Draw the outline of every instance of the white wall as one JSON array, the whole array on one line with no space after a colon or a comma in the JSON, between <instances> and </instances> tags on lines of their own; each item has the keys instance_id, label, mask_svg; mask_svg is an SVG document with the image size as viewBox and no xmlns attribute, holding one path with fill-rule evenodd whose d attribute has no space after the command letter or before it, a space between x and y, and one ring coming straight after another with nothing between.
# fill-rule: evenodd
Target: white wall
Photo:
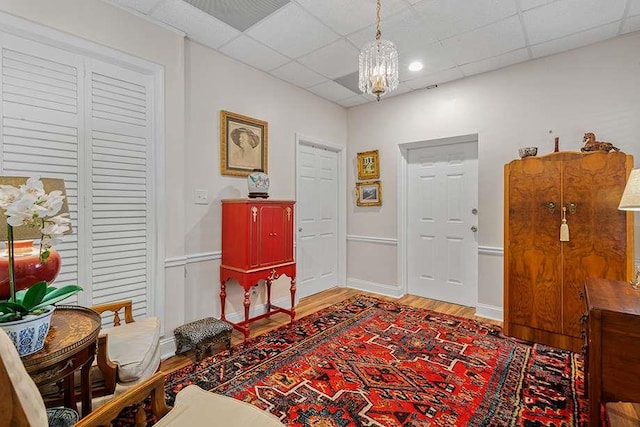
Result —
<instances>
[{"instance_id":1,"label":"white wall","mask_svg":"<svg viewBox=\"0 0 640 427\"><path fill-rule=\"evenodd\" d=\"M176 32L165 29L113 6L98 0L0 0L0 10L14 15L129 54L163 66L165 77L164 87L165 97L165 153L166 161L164 177L166 188L163 198L165 228L160 231L160 244L164 246L166 258L184 258L185 215L184 186L185 173L184 138L184 37ZM167 334L171 335L174 327L184 322L184 272L181 266L165 268L165 307L163 315Z\"/></svg>"},{"instance_id":2,"label":"white wall","mask_svg":"<svg viewBox=\"0 0 640 427\"><path fill-rule=\"evenodd\" d=\"M269 168L272 198L295 199L295 132L343 146L347 140L347 116L344 108L228 58L200 45L186 41L181 34L152 23L109 4L96 0L0 0L0 10L162 65L165 71L165 172L166 190L163 196L165 227L161 232L161 244L165 246L165 299L164 320L166 343L175 327L193 319L219 315L220 199L232 197L245 197L247 193L246 178L220 176L219 137L219 110L224 109L264 120L269 123ZM242 310L242 300L237 287L229 287L227 314ZM210 203L206 205L194 205L193 192L195 188L208 190ZM288 287L274 286L274 299L288 294ZM263 298L261 294L255 302L259 305Z\"/></svg>"},{"instance_id":3,"label":"white wall","mask_svg":"<svg viewBox=\"0 0 640 427\"><path fill-rule=\"evenodd\" d=\"M189 256L201 254L188 261L186 282L187 320L219 314L219 271L221 242L220 201L225 198L243 198L247 196L246 178L220 175L219 118L220 110L232 111L268 122L268 171L271 183L269 198L295 200L295 134L300 133L306 136L344 146L347 140L347 114L344 108L233 60L197 43L187 41L185 51L187 101L186 106L185 170L186 224L186 251ZM230 285L227 289L227 313L243 311L241 287ZM288 279L284 278L273 286L273 298L288 300L289 290ZM209 196L209 205L195 205L192 200L194 189L207 189ZM264 302L264 285L260 295L251 301L257 307Z\"/></svg>"},{"instance_id":4,"label":"white wall","mask_svg":"<svg viewBox=\"0 0 640 427\"><path fill-rule=\"evenodd\" d=\"M580 151L584 132L595 132L599 140L611 141L624 151L640 158L640 35L636 33L622 38L445 84L435 89L419 91L348 109L349 135L349 159L355 158L357 152L380 149L384 204L378 208L357 208L352 199L347 219L349 235L389 238L397 238L396 203L398 144L475 133L479 135L479 274L478 305L484 310L501 310L503 297L502 271L503 223L503 165L517 157L517 148L527 146L539 146L538 154L543 155L553 151L553 138L559 136L561 151ZM389 254L389 245L350 241L348 247L347 283L368 280L398 287L396 256ZM348 175L350 188L355 188L356 164L351 161ZM636 223L636 248L640 240ZM385 259L385 264L370 261Z\"/></svg>"}]
</instances>

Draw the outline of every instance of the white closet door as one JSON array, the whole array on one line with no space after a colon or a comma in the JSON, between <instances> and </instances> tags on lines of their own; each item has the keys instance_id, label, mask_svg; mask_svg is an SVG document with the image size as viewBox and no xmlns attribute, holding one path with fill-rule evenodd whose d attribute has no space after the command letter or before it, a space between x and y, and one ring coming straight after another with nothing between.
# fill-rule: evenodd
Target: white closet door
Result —
<instances>
[{"instance_id":1,"label":"white closet door","mask_svg":"<svg viewBox=\"0 0 640 427\"><path fill-rule=\"evenodd\" d=\"M119 299L132 299L134 304L134 316L145 316L148 312L148 285L150 281L153 249L151 232L152 218L148 196L151 192L150 165L151 142L150 134L151 77L95 60L91 60L87 85L90 91L90 113L87 123L87 129L90 160L90 209L92 213L88 226L91 230L91 267L93 286L93 305Z\"/></svg>"},{"instance_id":2,"label":"white closet door","mask_svg":"<svg viewBox=\"0 0 640 427\"><path fill-rule=\"evenodd\" d=\"M78 152L79 136L82 132L81 119L83 82L79 77L80 58L72 53L5 34L0 34L2 54L1 71L2 78L1 131L2 135L1 154L1 171L3 175L64 178L73 230L56 248L61 253L62 263L61 271L55 282L56 286L78 283ZM69 299L64 303L72 303L78 299Z\"/></svg>"},{"instance_id":3,"label":"white closet door","mask_svg":"<svg viewBox=\"0 0 640 427\"><path fill-rule=\"evenodd\" d=\"M62 258L62 268L55 285L77 283L86 290L73 299L64 301L89 305L124 299L134 300L134 316L144 316L151 312L152 260L155 253L153 210L150 203L152 162L151 155L151 133L153 117L150 111L153 77L43 44L0 33L1 63L1 119L0 172L4 175L53 177L65 179L73 231L57 246Z\"/></svg>"}]
</instances>

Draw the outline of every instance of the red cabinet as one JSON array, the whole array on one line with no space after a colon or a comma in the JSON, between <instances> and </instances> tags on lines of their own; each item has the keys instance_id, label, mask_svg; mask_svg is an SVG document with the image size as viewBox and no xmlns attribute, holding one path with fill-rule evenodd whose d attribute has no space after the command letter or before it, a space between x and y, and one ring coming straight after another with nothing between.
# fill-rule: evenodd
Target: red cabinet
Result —
<instances>
[{"instance_id":1,"label":"red cabinet","mask_svg":"<svg viewBox=\"0 0 640 427\"><path fill-rule=\"evenodd\" d=\"M222 201L222 258L220 273L221 318L225 321L226 282L234 278L244 289L245 320L238 323L229 322L248 337L250 322L278 312L284 312L290 315L293 322L295 315L294 305L295 297L295 264L293 253L294 201L289 201L239 199L227 199ZM280 308L271 304L271 282L284 274L290 278L291 309ZM250 288L260 280L265 280L267 287L267 312L249 319L250 301Z\"/></svg>"}]
</instances>

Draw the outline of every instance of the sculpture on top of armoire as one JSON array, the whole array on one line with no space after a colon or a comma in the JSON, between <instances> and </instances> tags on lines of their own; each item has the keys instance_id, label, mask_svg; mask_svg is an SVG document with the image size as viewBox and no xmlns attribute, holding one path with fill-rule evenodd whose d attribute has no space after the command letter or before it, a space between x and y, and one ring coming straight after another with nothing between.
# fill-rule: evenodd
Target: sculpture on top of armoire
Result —
<instances>
[{"instance_id":1,"label":"sculpture on top of armoire","mask_svg":"<svg viewBox=\"0 0 640 427\"><path fill-rule=\"evenodd\" d=\"M504 331L508 335L578 352L583 345L581 318L584 313L584 303L581 297L586 277L594 277L615 280L629 280L633 269L633 213L616 209L633 165L633 157L620 152L595 152L589 153L559 152L539 157L528 157L505 164L504 257Z\"/></svg>"}]
</instances>

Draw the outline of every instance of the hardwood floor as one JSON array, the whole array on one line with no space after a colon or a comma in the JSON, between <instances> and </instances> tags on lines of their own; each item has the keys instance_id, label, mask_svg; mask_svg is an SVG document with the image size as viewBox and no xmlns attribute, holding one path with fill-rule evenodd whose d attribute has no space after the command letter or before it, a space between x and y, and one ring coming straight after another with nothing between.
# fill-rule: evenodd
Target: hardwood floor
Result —
<instances>
[{"instance_id":1,"label":"hardwood floor","mask_svg":"<svg viewBox=\"0 0 640 427\"><path fill-rule=\"evenodd\" d=\"M483 322L501 325L501 322L475 316L475 309L471 308L410 295L397 299L347 288L333 288L326 291L301 299L299 304L296 308L296 318L301 318L358 294L364 294L401 303L418 308L422 308L467 318L473 318ZM611 427L640 427L640 404L617 403L607 405L611 423ZM250 337L255 337L277 328L289 322L289 316L281 313L268 318L262 319L251 324L251 332ZM166 372L170 372L192 363L196 359L192 351L184 354L172 357L162 362L160 369ZM232 346L243 342L243 335L235 329L232 336Z\"/></svg>"}]
</instances>

